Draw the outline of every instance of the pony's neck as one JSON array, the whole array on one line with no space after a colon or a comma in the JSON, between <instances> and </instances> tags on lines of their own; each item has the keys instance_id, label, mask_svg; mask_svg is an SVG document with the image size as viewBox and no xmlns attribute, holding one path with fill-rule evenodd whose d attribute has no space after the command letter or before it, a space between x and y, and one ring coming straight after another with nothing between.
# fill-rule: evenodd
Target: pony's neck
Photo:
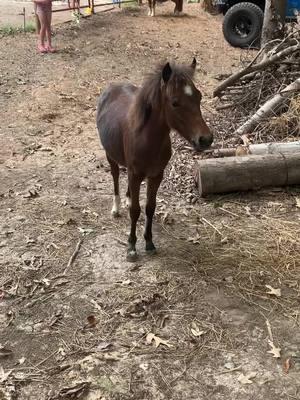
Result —
<instances>
[{"instance_id":1,"label":"pony's neck","mask_svg":"<svg viewBox=\"0 0 300 400\"><path fill-rule=\"evenodd\" d=\"M137 94L131 112L131 118L134 130L142 132L146 130L147 134L154 136L162 136L169 135L170 131L170 128L166 120L164 106L163 94L158 81L155 85L148 87L142 87Z\"/></svg>"}]
</instances>

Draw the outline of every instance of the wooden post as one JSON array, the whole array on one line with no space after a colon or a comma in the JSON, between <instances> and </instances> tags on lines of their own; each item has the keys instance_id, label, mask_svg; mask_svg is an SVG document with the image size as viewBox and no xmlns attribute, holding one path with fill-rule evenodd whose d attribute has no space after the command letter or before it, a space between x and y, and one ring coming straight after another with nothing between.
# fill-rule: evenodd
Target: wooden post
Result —
<instances>
[{"instance_id":1,"label":"wooden post","mask_svg":"<svg viewBox=\"0 0 300 400\"><path fill-rule=\"evenodd\" d=\"M24 6L23 8L23 30L25 34L26 31L26 10Z\"/></svg>"},{"instance_id":2,"label":"wooden post","mask_svg":"<svg viewBox=\"0 0 300 400\"><path fill-rule=\"evenodd\" d=\"M200 196L215 193L223 193L253 190L265 187L300 184L300 152L287 154L276 154L254 155L238 157L230 157L214 159L201 160L198 164L196 174L196 180Z\"/></svg>"}]
</instances>

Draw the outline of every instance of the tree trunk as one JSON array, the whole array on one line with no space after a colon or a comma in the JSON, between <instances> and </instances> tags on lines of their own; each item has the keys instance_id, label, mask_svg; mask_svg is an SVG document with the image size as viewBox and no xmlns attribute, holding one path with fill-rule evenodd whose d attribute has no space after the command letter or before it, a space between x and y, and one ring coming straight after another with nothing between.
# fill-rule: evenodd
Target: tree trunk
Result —
<instances>
[{"instance_id":1,"label":"tree trunk","mask_svg":"<svg viewBox=\"0 0 300 400\"><path fill-rule=\"evenodd\" d=\"M279 39L283 38L284 34L285 21L286 11L286 0L266 0L265 6L263 28L262 26L261 46L265 46L269 42L275 39Z\"/></svg>"},{"instance_id":2,"label":"tree trunk","mask_svg":"<svg viewBox=\"0 0 300 400\"><path fill-rule=\"evenodd\" d=\"M273 186L280 186L300 184L300 153L254 155L238 157L232 157L201 160L198 164L196 172L196 180L200 196L215 193L223 193L252 190Z\"/></svg>"}]
</instances>

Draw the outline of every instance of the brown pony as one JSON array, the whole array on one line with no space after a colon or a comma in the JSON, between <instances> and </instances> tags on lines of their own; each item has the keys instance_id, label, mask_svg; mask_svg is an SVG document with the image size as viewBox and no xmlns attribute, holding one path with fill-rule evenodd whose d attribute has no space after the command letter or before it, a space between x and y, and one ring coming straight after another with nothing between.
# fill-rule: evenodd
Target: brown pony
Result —
<instances>
[{"instance_id":1,"label":"brown pony","mask_svg":"<svg viewBox=\"0 0 300 400\"><path fill-rule=\"evenodd\" d=\"M148 14L149 16L153 17L155 16L155 12L156 2L161 3L168 1L169 0L148 0L149 9ZM174 14L176 15L180 15L181 12L182 14L183 6L183 0L172 0L175 4Z\"/></svg>"},{"instance_id":2,"label":"brown pony","mask_svg":"<svg viewBox=\"0 0 300 400\"><path fill-rule=\"evenodd\" d=\"M146 252L155 253L155 247L152 241L152 222L155 211L157 191L163 178L164 170L171 156L171 147L170 132L172 128L176 131L193 145L196 151L201 151L209 147L213 140L212 133L203 119L200 108L201 94L192 81L196 65L195 58L189 68L168 63L160 67L146 79L144 85L140 88L128 83L110 85L100 97L97 110L97 128L110 165L114 184L114 199L112 211L113 216L119 216L120 199L119 192L119 165L126 167L128 176L128 189L126 195L128 200L131 222L131 229L128 241L127 261L135 261L137 257L136 246L136 226L140 213L139 194L142 181L147 178L146 226L144 236L146 243Z\"/></svg>"}]
</instances>

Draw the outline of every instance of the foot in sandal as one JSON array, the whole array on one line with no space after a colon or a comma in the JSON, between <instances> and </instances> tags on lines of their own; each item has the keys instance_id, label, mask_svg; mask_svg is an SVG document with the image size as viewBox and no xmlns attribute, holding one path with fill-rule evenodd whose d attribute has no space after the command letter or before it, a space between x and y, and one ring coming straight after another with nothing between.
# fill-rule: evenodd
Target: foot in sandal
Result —
<instances>
[{"instance_id":1,"label":"foot in sandal","mask_svg":"<svg viewBox=\"0 0 300 400\"><path fill-rule=\"evenodd\" d=\"M37 49L39 53L47 53L47 50L45 46L41 44L38 44L38 45Z\"/></svg>"}]
</instances>

